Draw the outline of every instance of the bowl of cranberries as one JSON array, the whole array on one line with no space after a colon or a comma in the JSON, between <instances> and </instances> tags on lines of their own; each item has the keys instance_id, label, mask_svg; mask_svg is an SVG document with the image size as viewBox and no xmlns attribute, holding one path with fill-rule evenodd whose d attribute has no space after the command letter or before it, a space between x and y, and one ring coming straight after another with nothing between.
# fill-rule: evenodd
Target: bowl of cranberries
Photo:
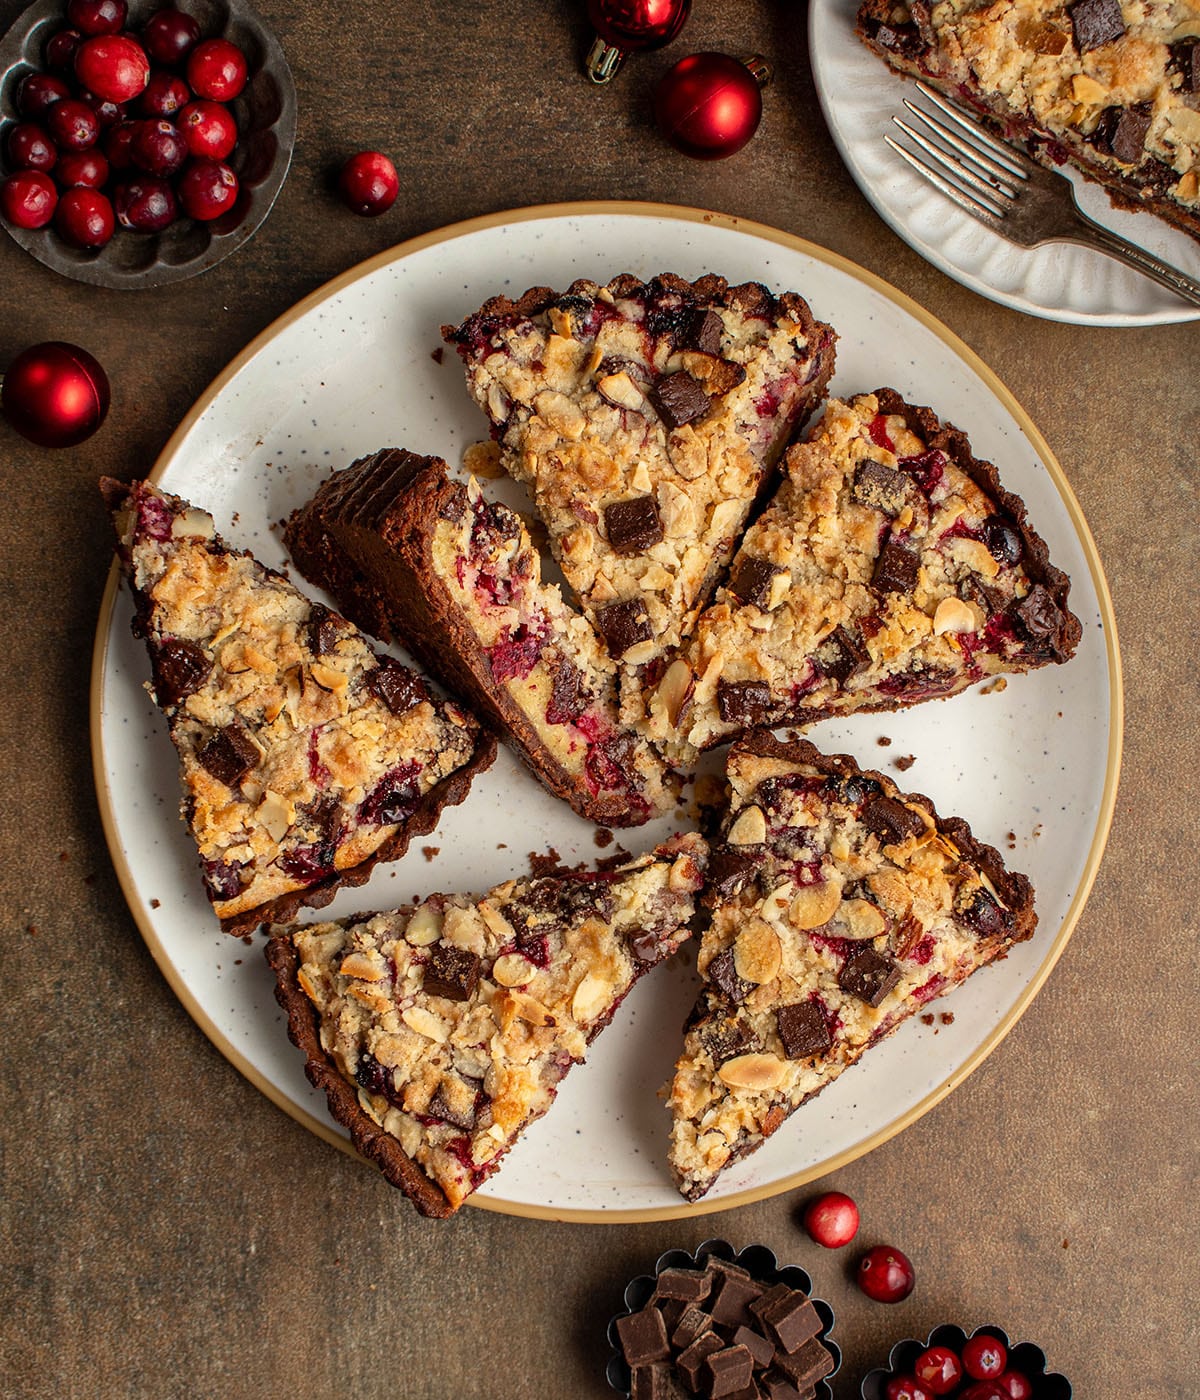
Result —
<instances>
[{"instance_id":1,"label":"bowl of cranberries","mask_svg":"<svg viewBox=\"0 0 1200 1400\"><path fill-rule=\"evenodd\" d=\"M296 90L280 44L248 4L235 0L35 0L0 42L0 218L13 238L41 262L76 280L116 288L147 288L181 280L212 267L247 241L268 215L290 166L296 127Z\"/></svg>"},{"instance_id":2,"label":"bowl of cranberries","mask_svg":"<svg viewBox=\"0 0 1200 1400\"><path fill-rule=\"evenodd\" d=\"M1048 1371L1045 1353L1030 1342L1012 1343L1001 1328L989 1325L978 1327L969 1335L957 1325L943 1325L935 1328L924 1342L913 1339L902 1340L892 1348L886 1367L870 1371L861 1384L862 1400L978 1400L1070 1400L1073 1388L1063 1376Z\"/></svg>"}]
</instances>

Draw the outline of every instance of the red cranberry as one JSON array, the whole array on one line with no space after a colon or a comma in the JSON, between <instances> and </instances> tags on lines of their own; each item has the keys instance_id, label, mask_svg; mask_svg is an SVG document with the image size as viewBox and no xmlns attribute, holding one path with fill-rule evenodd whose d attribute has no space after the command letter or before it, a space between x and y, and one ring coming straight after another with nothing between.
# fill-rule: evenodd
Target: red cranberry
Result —
<instances>
[{"instance_id":1,"label":"red cranberry","mask_svg":"<svg viewBox=\"0 0 1200 1400\"><path fill-rule=\"evenodd\" d=\"M148 54L156 62L169 65L182 63L200 39L200 24L192 17L172 8L164 8L153 13L146 22L142 33L143 43Z\"/></svg>"},{"instance_id":2,"label":"red cranberry","mask_svg":"<svg viewBox=\"0 0 1200 1400\"><path fill-rule=\"evenodd\" d=\"M807 1204L802 1219L803 1227L814 1241L825 1248L834 1249L843 1247L853 1239L859 1227L859 1212L854 1200L843 1192L826 1192Z\"/></svg>"},{"instance_id":3,"label":"red cranberry","mask_svg":"<svg viewBox=\"0 0 1200 1400\"><path fill-rule=\"evenodd\" d=\"M204 99L188 103L179 114L176 123L192 156L223 160L234 150L237 139L237 127L231 113L221 104Z\"/></svg>"},{"instance_id":4,"label":"red cranberry","mask_svg":"<svg viewBox=\"0 0 1200 1400\"><path fill-rule=\"evenodd\" d=\"M179 200L186 214L194 219L206 221L216 218L231 208L237 199L239 184L237 177L227 164L198 158L190 163L178 183Z\"/></svg>"},{"instance_id":5,"label":"red cranberry","mask_svg":"<svg viewBox=\"0 0 1200 1400\"><path fill-rule=\"evenodd\" d=\"M125 120L112 127L107 133L104 144L104 152L113 171L121 171L129 169L133 166L132 143L140 125L137 121Z\"/></svg>"},{"instance_id":6,"label":"red cranberry","mask_svg":"<svg viewBox=\"0 0 1200 1400\"><path fill-rule=\"evenodd\" d=\"M54 184L46 174L38 171L19 171L9 176L0 187L0 210L8 221L18 228L35 229L44 227L53 217L58 197Z\"/></svg>"},{"instance_id":7,"label":"red cranberry","mask_svg":"<svg viewBox=\"0 0 1200 1400\"><path fill-rule=\"evenodd\" d=\"M44 118L50 107L70 95L70 90L64 80L49 74L32 72L22 81L16 97L16 107L19 114L29 119L38 120Z\"/></svg>"},{"instance_id":8,"label":"red cranberry","mask_svg":"<svg viewBox=\"0 0 1200 1400\"><path fill-rule=\"evenodd\" d=\"M45 130L35 123L21 122L11 126L7 134L6 149L9 163L15 171L20 169L48 171L54 167L58 157L57 149Z\"/></svg>"},{"instance_id":9,"label":"red cranberry","mask_svg":"<svg viewBox=\"0 0 1200 1400\"><path fill-rule=\"evenodd\" d=\"M950 1348L943 1346L932 1346L919 1356L914 1366L914 1374L923 1381L934 1396L947 1395L963 1378L963 1368L958 1355Z\"/></svg>"},{"instance_id":10,"label":"red cranberry","mask_svg":"<svg viewBox=\"0 0 1200 1400\"><path fill-rule=\"evenodd\" d=\"M68 22L85 35L90 36L118 34L124 27L127 15L127 0L68 0L66 12Z\"/></svg>"},{"instance_id":11,"label":"red cranberry","mask_svg":"<svg viewBox=\"0 0 1200 1400\"><path fill-rule=\"evenodd\" d=\"M1008 1400L1007 1394L995 1380L977 1380L960 1393L956 1400Z\"/></svg>"},{"instance_id":12,"label":"red cranberry","mask_svg":"<svg viewBox=\"0 0 1200 1400\"><path fill-rule=\"evenodd\" d=\"M75 98L66 98L53 105L47 114L46 122L51 136L59 148L66 151L82 151L94 145L100 135L100 124L96 113L84 102Z\"/></svg>"},{"instance_id":13,"label":"red cranberry","mask_svg":"<svg viewBox=\"0 0 1200 1400\"><path fill-rule=\"evenodd\" d=\"M191 92L180 77L161 70L154 70L151 74L146 87L139 100L138 107L143 116L154 118L173 118L191 101Z\"/></svg>"},{"instance_id":14,"label":"red cranberry","mask_svg":"<svg viewBox=\"0 0 1200 1400\"><path fill-rule=\"evenodd\" d=\"M1008 1400L1033 1400L1034 1392L1033 1384L1024 1373L1008 1370L996 1379L996 1383L1008 1398Z\"/></svg>"},{"instance_id":15,"label":"red cranberry","mask_svg":"<svg viewBox=\"0 0 1200 1400\"><path fill-rule=\"evenodd\" d=\"M979 1333L967 1340L962 1349L962 1361L967 1374L974 1379L981 1380L995 1379L1005 1372L1007 1364L1007 1350L1001 1341L985 1333Z\"/></svg>"},{"instance_id":16,"label":"red cranberry","mask_svg":"<svg viewBox=\"0 0 1200 1400\"><path fill-rule=\"evenodd\" d=\"M118 222L125 228L139 232L159 232L170 226L178 215L178 207L174 193L167 181L144 175L127 180L117 186L114 193L114 203Z\"/></svg>"},{"instance_id":17,"label":"red cranberry","mask_svg":"<svg viewBox=\"0 0 1200 1400\"><path fill-rule=\"evenodd\" d=\"M338 187L343 202L354 212L363 216L374 217L385 213L397 199L399 184L394 164L387 156L377 152L365 151L353 155L345 162L340 173Z\"/></svg>"},{"instance_id":18,"label":"red cranberry","mask_svg":"<svg viewBox=\"0 0 1200 1400\"><path fill-rule=\"evenodd\" d=\"M54 217L55 227L60 236L71 245L83 249L101 248L110 241L115 231L114 211L109 200L101 191L84 187L75 187L65 191L60 198Z\"/></svg>"},{"instance_id":19,"label":"red cranberry","mask_svg":"<svg viewBox=\"0 0 1200 1400\"><path fill-rule=\"evenodd\" d=\"M125 106L101 97L81 87L78 93L79 99L92 109L96 115L102 130L107 130L125 117Z\"/></svg>"},{"instance_id":20,"label":"red cranberry","mask_svg":"<svg viewBox=\"0 0 1200 1400\"><path fill-rule=\"evenodd\" d=\"M92 92L105 99L118 103L129 101L143 92L149 77L149 62L140 44L128 35L103 35L84 40L78 49L75 60L75 72L79 81Z\"/></svg>"},{"instance_id":21,"label":"red cranberry","mask_svg":"<svg viewBox=\"0 0 1200 1400\"><path fill-rule=\"evenodd\" d=\"M902 1376L889 1379L885 1386L885 1400L934 1400L933 1393L915 1376Z\"/></svg>"},{"instance_id":22,"label":"red cranberry","mask_svg":"<svg viewBox=\"0 0 1200 1400\"><path fill-rule=\"evenodd\" d=\"M45 49L45 60L48 67L59 72L73 73L74 56L83 36L78 30L69 28L58 31L47 42Z\"/></svg>"},{"instance_id":23,"label":"red cranberry","mask_svg":"<svg viewBox=\"0 0 1200 1400\"><path fill-rule=\"evenodd\" d=\"M61 188L84 187L98 189L105 185L109 176L109 163L99 149L93 148L83 152L68 152L60 158L55 168L55 179Z\"/></svg>"},{"instance_id":24,"label":"red cranberry","mask_svg":"<svg viewBox=\"0 0 1200 1400\"><path fill-rule=\"evenodd\" d=\"M885 1303L898 1303L911 1295L915 1282L915 1275L910 1260L899 1250L891 1246L881 1245L868 1250L858 1261L856 1276L859 1288L874 1301Z\"/></svg>"},{"instance_id":25,"label":"red cranberry","mask_svg":"<svg viewBox=\"0 0 1200 1400\"><path fill-rule=\"evenodd\" d=\"M187 156L187 149L183 138L171 122L163 120L157 121L146 121L137 123L130 148L130 153L134 165L148 174L162 178L170 178L181 169Z\"/></svg>"},{"instance_id":26,"label":"red cranberry","mask_svg":"<svg viewBox=\"0 0 1200 1400\"><path fill-rule=\"evenodd\" d=\"M236 97L245 86L248 70L245 57L235 45L221 37L202 41L193 49L187 60L187 80L194 93L199 97L226 102Z\"/></svg>"}]
</instances>

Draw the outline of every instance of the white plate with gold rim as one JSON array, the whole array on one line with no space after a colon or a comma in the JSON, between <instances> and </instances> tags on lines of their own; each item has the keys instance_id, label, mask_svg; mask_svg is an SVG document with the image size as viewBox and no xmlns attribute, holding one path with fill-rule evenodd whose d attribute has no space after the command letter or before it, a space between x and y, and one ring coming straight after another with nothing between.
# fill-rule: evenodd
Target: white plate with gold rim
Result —
<instances>
[{"instance_id":1,"label":"white plate with gold rim","mask_svg":"<svg viewBox=\"0 0 1200 1400\"><path fill-rule=\"evenodd\" d=\"M487 427L467 397L456 355L440 353L440 325L458 321L492 295L630 271L644 278L668 270L693 278L707 271L801 292L840 335L834 393L849 394L888 384L970 430L976 452L994 460L1073 581L1072 605L1084 624L1082 642L1071 664L1012 679L1004 692L965 695L899 715L821 724L810 736L827 750L848 751L965 819L1035 881L1041 922L1035 937L932 1008L955 1013L950 1024L911 1022L805 1108L696 1206L681 1201L666 1171L667 1115L657 1094L669 1076L696 982L685 954L640 983L582 1065L571 1071L551 1112L532 1127L476 1198L481 1206L520 1215L604 1221L670 1218L726 1208L795 1187L872 1148L920 1116L976 1067L1014 1025L1061 953L1092 885L1112 817L1121 745L1121 687L1112 606L1092 539L1061 469L1031 421L974 353L916 305L855 265L778 230L695 209L613 203L543 207L489 216L420 237L354 268L302 301L248 346L198 400L155 464L154 479L213 513L224 536L274 567L285 564L278 524L330 471L386 444L444 456L453 465ZM162 720L142 689L148 668L143 646L130 635L131 602L112 575L100 614L93 670L92 731L96 783L109 846L129 904L149 948L186 1009L225 1056L279 1106L327 1141L349 1146L303 1075L302 1057L288 1042L262 953L220 933L201 888L194 850L179 820L176 760ZM480 891L528 869L528 854L554 848L565 862L605 856L594 829L546 793L506 751L431 836L360 889L342 892L321 918L392 906L435 891ZM617 838L637 853L683 823L668 819ZM901 775L891 762L911 754L917 762Z\"/></svg>"}]
</instances>

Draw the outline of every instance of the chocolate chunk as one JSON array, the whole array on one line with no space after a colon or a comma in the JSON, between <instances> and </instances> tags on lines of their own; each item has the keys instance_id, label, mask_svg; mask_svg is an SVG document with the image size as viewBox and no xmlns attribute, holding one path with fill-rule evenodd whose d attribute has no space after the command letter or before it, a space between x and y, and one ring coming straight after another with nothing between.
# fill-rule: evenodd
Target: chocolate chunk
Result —
<instances>
[{"instance_id":1,"label":"chocolate chunk","mask_svg":"<svg viewBox=\"0 0 1200 1400\"><path fill-rule=\"evenodd\" d=\"M596 617L597 623L611 656L616 660L637 643L652 638L652 630L649 612L641 597L612 604L598 611Z\"/></svg>"},{"instance_id":2,"label":"chocolate chunk","mask_svg":"<svg viewBox=\"0 0 1200 1400\"><path fill-rule=\"evenodd\" d=\"M762 1392L763 1400L804 1400L814 1394L812 1388L805 1392L799 1391L785 1375L774 1370L769 1370L762 1376Z\"/></svg>"},{"instance_id":3,"label":"chocolate chunk","mask_svg":"<svg viewBox=\"0 0 1200 1400\"><path fill-rule=\"evenodd\" d=\"M760 1298L764 1291L763 1286L751 1278L742 1278L732 1275L726 1275L721 1280L709 1304L709 1311L715 1325L733 1327L750 1324L754 1319L749 1309L750 1304Z\"/></svg>"},{"instance_id":4,"label":"chocolate chunk","mask_svg":"<svg viewBox=\"0 0 1200 1400\"><path fill-rule=\"evenodd\" d=\"M842 967L838 976L839 986L849 994L856 996L872 1007L877 1007L900 980L900 969L892 959L868 947L852 955Z\"/></svg>"},{"instance_id":5,"label":"chocolate chunk","mask_svg":"<svg viewBox=\"0 0 1200 1400\"><path fill-rule=\"evenodd\" d=\"M684 1350L697 1339L712 1328L712 1320L708 1313L701 1308L693 1305L688 1307L680 1317L671 1333L671 1346L678 1350Z\"/></svg>"},{"instance_id":6,"label":"chocolate chunk","mask_svg":"<svg viewBox=\"0 0 1200 1400\"><path fill-rule=\"evenodd\" d=\"M1170 45L1169 68L1181 75L1180 91L1190 93L1200 92L1200 42L1189 39Z\"/></svg>"},{"instance_id":7,"label":"chocolate chunk","mask_svg":"<svg viewBox=\"0 0 1200 1400\"><path fill-rule=\"evenodd\" d=\"M883 845L897 844L921 834L925 829L924 821L918 812L895 798L882 795L876 797L863 809L860 819L866 828L879 836Z\"/></svg>"},{"instance_id":8,"label":"chocolate chunk","mask_svg":"<svg viewBox=\"0 0 1200 1400\"><path fill-rule=\"evenodd\" d=\"M736 895L756 873L763 861L763 847L754 848L719 846L712 851L707 872L706 895L710 894L719 900L729 899Z\"/></svg>"},{"instance_id":9,"label":"chocolate chunk","mask_svg":"<svg viewBox=\"0 0 1200 1400\"><path fill-rule=\"evenodd\" d=\"M708 410L711 400L698 381L683 371L662 378L650 391L650 398L659 416L667 427L673 430L699 418Z\"/></svg>"},{"instance_id":10,"label":"chocolate chunk","mask_svg":"<svg viewBox=\"0 0 1200 1400\"><path fill-rule=\"evenodd\" d=\"M718 1278L729 1277L734 1277L745 1281L751 1278L750 1271L743 1267L725 1259L717 1254L707 1255L705 1262L705 1269Z\"/></svg>"},{"instance_id":11,"label":"chocolate chunk","mask_svg":"<svg viewBox=\"0 0 1200 1400\"><path fill-rule=\"evenodd\" d=\"M775 1366L786 1375L802 1393L833 1372L834 1364L832 1355L815 1335L789 1354L776 1354Z\"/></svg>"},{"instance_id":12,"label":"chocolate chunk","mask_svg":"<svg viewBox=\"0 0 1200 1400\"><path fill-rule=\"evenodd\" d=\"M370 674L367 684L372 693L383 702L392 713L399 717L425 698L425 689L419 678L412 671L390 658L381 658L379 666Z\"/></svg>"},{"instance_id":13,"label":"chocolate chunk","mask_svg":"<svg viewBox=\"0 0 1200 1400\"><path fill-rule=\"evenodd\" d=\"M1028 595L1013 607L1012 612L1026 633L1035 640L1055 636L1062 624L1062 613L1048 591L1040 584L1034 584Z\"/></svg>"},{"instance_id":14,"label":"chocolate chunk","mask_svg":"<svg viewBox=\"0 0 1200 1400\"><path fill-rule=\"evenodd\" d=\"M820 1053L830 1048L831 1040L825 1015L817 1003L810 1001L790 1004L778 1008L776 1015L778 1031L787 1059L799 1059Z\"/></svg>"},{"instance_id":15,"label":"chocolate chunk","mask_svg":"<svg viewBox=\"0 0 1200 1400\"><path fill-rule=\"evenodd\" d=\"M605 526L609 543L619 555L634 555L646 551L664 538L663 526L656 501L652 497L642 496L616 502L604 507Z\"/></svg>"},{"instance_id":16,"label":"chocolate chunk","mask_svg":"<svg viewBox=\"0 0 1200 1400\"><path fill-rule=\"evenodd\" d=\"M1137 165L1142 161L1146 137L1151 123L1152 111L1150 104L1145 103L1127 107L1111 106L1103 110L1089 141L1095 148L1126 164Z\"/></svg>"},{"instance_id":17,"label":"chocolate chunk","mask_svg":"<svg viewBox=\"0 0 1200 1400\"><path fill-rule=\"evenodd\" d=\"M1074 33L1076 48L1082 54L1117 39L1126 32L1119 0L1078 0L1068 10Z\"/></svg>"},{"instance_id":18,"label":"chocolate chunk","mask_svg":"<svg viewBox=\"0 0 1200 1400\"><path fill-rule=\"evenodd\" d=\"M730 581L729 588L743 603L765 609L770 597L773 580L785 571L764 559L749 555L741 555Z\"/></svg>"},{"instance_id":19,"label":"chocolate chunk","mask_svg":"<svg viewBox=\"0 0 1200 1400\"><path fill-rule=\"evenodd\" d=\"M775 1347L771 1340L746 1325L741 1325L733 1333L732 1344L745 1346L750 1352L756 1368L761 1369L767 1367L771 1362L775 1353Z\"/></svg>"},{"instance_id":20,"label":"chocolate chunk","mask_svg":"<svg viewBox=\"0 0 1200 1400\"><path fill-rule=\"evenodd\" d=\"M591 702L592 697L586 685L582 671L564 655L559 658L554 670L550 698L547 704L546 717L548 723L556 725L568 724L577 720Z\"/></svg>"},{"instance_id":21,"label":"chocolate chunk","mask_svg":"<svg viewBox=\"0 0 1200 1400\"><path fill-rule=\"evenodd\" d=\"M676 1379L672 1367L665 1362L655 1362L644 1365L639 1365L631 1370L630 1400L687 1400L687 1393Z\"/></svg>"},{"instance_id":22,"label":"chocolate chunk","mask_svg":"<svg viewBox=\"0 0 1200 1400\"><path fill-rule=\"evenodd\" d=\"M697 1337L676 1359L676 1367L689 1389L694 1393L699 1392L705 1372L704 1365L707 1357L725 1348L725 1343L715 1331L709 1330Z\"/></svg>"},{"instance_id":23,"label":"chocolate chunk","mask_svg":"<svg viewBox=\"0 0 1200 1400\"><path fill-rule=\"evenodd\" d=\"M680 1299L690 1303L698 1302L708 1297L712 1284L712 1275L699 1269L667 1268L657 1275L654 1298Z\"/></svg>"},{"instance_id":24,"label":"chocolate chunk","mask_svg":"<svg viewBox=\"0 0 1200 1400\"><path fill-rule=\"evenodd\" d=\"M211 672L212 664L198 644L175 638L168 638L162 645L152 649L153 687L158 704L165 709L174 706L199 689Z\"/></svg>"},{"instance_id":25,"label":"chocolate chunk","mask_svg":"<svg viewBox=\"0 0 1200 1400\"><path fill-rule=\"evenodd\" d=\"M702 1044L717 1064L757 1047L757 1040L750 1028L735 1016L715 1016L705 1023L700 1024L698 1034Z\"/></svg>"},{"instance_id":26,"label":"chocolate chunk","mask_svg":"<svg viewBox=\"0 0 1200 1400\"><path fill-rule=\"evenodd\" d=\"M661 1313L651 1305L640 1310L617 1319L616 1327L625 1361L633 1368L668 1359L670 1355L670 1347L664 1322Z\"/></svg>"},{"instance_id":27,"label":"chocolate chunk","mask_svg":"<svg viewBox=\"0 0 1200 1400\"><path fill-rule=\"evenodd\" d=\"M629 936L629 948L633 955L639 962L648 963L653 963L657 961L663 952L663 942L661 934L652 930L641 930Z\"/></svg>"},{"instance_id":28,"label":"chocolate chunk","mask_svg":"<svg viewBox=\"0 0 1200 1400\"><path fill-rule=\"evenodd\" d=\"M1011 931L1012 923L1011 915L992 895L985 887L979 886L973 893L956 898L954 914L957 921L970 928L981 938L992 938L1001 937Z\"/></svg>"},{"instance_id":29,"label":"chocolate chunk","mask_svg":"<svg viewBox=\"0 0 1200 1400\"><path fill-rule=\"evenodd\" d=\"M259 761L260 751L244 728L237 722L215 732L206 742L197 754L198 761L211 775L230 788L235 787L247 773L253 769Z\"/></svg>"},{"instance_id":30,"label":"chocolate chunk","mask_svg":"<svg viewBox=\"0 0 1200 1400\"><path fill-rule=\"evenodd\" d=\"M719 354L724 330L724 324L719 314L711 308L695 308L689 316L676 343L681 348L688 348L715 355Z\"/></svg>"},{"instance_id":31,"label":"chocolate chunk","mask_svg":"<svg viewBox=\"0 0 1200 1400\"><path fill-rule=\"evenodd\" d=\"M707 978L711 985L731 1002L737 1004L744 1000L753 987L736 973L733 950L729 948L716 955L708 965Z\"/></svg>"},{"instance_id":32,"label":"chocolate chunk","mask_svg":"<svg viewBox=\"0 0 1200 1400\"><path fill-rule=\"evenodd\" d=\"M426 1109L427 1114L466 1131L472 1130L477 1126L479 1091L478 1083L469 1081L457 1075L445 1075L439 1083Z\"/></svg>"},{"instance_id":33,"label":"chocolate chunk","mask_svg":"<svg viewBox=\"0 0 1200 1400\"><path fill-rule=\"evenodd\" d=\"M918 555L890 538L882 548L876 562L870 586L880 592L911 592L915 586L918 578L920 563Z\"/></svg>"},{"instance_id":34,"label":"chocolate chunk","mask_svg":"<svg viewBox=\"0 0 1200 1400\"><path fill-rule=\"evenodd\" d=\"M439 996L456 1001L466 1001L471 997L478 983L480 958L474 953L445 944L436 944L430 950L429 957L424 969L423 990L430 995Z\"/></svg>"},{"instance_id":35,"label":"chocolate chunk","mask_svg":"<svg viewBox=\"0 0 1200 1400\"><path fill-rule=\"evenodd\" d=\"M704 1371L707 1375L708 1388L707 1394L715 1400L732 1396L749 1385L753 1374L753 1356L746 1347L738 1345L723 1348L708 1355L704 1362Z\"/></svg>"},{"instance_id":36,"label":"chocolate chunk","mask_svg":"<svg viewBox=\"0 0 1200 1400\"><path fill-rule=\"evenodd\" d=\"M733 724L753 725L763 723L774 708L770 688L767 682L759 681L727 682L719 679L717 686L718 709L722 720Z\"/></svg>"},{"instance_id":37,"label":"chocolate chunk","mask_svg":"<svg viewBox=\"0 0 1200 1400\"><path fill-rule=\"evenodd\" d=\"M852 675L868 663L870 659L869 653L856 637L839 623L817 649L815 659L823 674L841 686Z\"/></svg>"},{"instance_id":38,"label":"chocolate chunk","mask_svg":"<svg viewBox=\"0 0 1200 1400\"><path fill-rule=\"evenodd\" d=\"M328 609L316 603L312 609L307 625L308 644L311 651L318 657L332 652L343 635L343 625L340 619Z\"/></svg>"},{"instance_id":39,"label":"chocolate chunk","mask_svg":"<svg viewBox=\"0 0 1200 1400\"><path fill-rule=\"evenodd\" d=\"M771 1337L783 1353L793 1353L809 1339L816 1336L821 1331L821 1319L805 1294L798 1289L788 1289L783 1293L775 1292L771 1300L764 1300L764 1306L758 1310L759 1319L766 1334Z\"/></svg>"},{"instance_id":40,"label":"chocolate chunk","mask_svg":"<svg viewBox=\"0 0 1200 1400\"><path fill-rule=\"evenodd\" d=\"M866 460L859 465L855 472L852 489L852 497L861 504L877 509L890 516L896 516L904 506L911 501L917 490L914 482L900 472L873 460Z\"/></svg>"}]
</instances>

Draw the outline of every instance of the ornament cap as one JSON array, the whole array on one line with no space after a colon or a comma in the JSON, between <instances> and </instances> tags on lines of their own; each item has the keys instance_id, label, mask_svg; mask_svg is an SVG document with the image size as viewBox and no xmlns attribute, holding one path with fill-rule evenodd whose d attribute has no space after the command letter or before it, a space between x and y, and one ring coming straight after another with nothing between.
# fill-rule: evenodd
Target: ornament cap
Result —
<instances>
[{"instance_id":1,"label":"ornament cap","mask_svg":"<svg viewBox=\"0 0 1200 1400\"><path fill-rule=\"evenodd\" d=\"M616 74L621 66L625 56L625 52L596 35L585 60L585 70L590 80L595 84L600 85L608 83Z\"/></svg>"},{"instance_id":2,"label":"ornament cap","mask_svg":"<svg viewBox=\"0 0 1200 1400\"><path fill-rule=\"evenodd\" d=\"M774 67L763 55L752 54L743 57L741 61L755 79L761 89L766 87L774 80Z\"/></svg>"}]
</instances>

